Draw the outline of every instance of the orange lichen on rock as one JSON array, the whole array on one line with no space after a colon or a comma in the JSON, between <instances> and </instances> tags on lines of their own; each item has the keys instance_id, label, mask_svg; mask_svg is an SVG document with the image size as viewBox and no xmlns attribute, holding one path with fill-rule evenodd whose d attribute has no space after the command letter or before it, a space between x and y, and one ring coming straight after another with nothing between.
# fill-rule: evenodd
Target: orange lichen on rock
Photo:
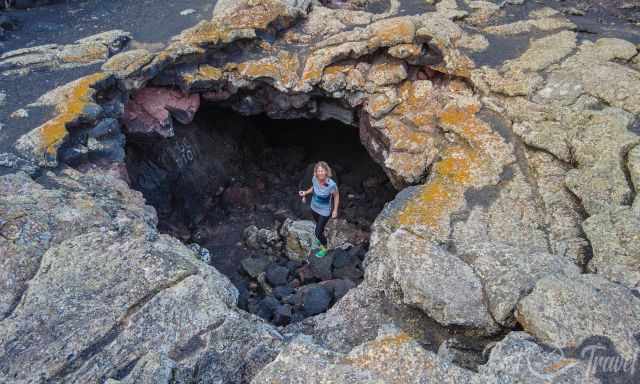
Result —
<instances>
[{"instance_id":1,"label":"orange lichen on rock","mask_svg":"<svg viewBox=\"0 0 640 384\"><path fill-rule=\"evenodd\" d=\"M504 139L492 129L490 125L478 118L476 115L480 110L480 104L475 102L462 106L452 104L448 105L440 114L440 125L444 128L457 134L470 144L473 148L482 153L487 159L487 167L491 166L493 170L501 170L506 163L513 161L513 150L510 144L506 143Z\"/></svg>"},{"instance_id":2,"label":"orange lichen on rock","mask_svg":"<svg viewBox=\"0 0 640 384\"><path fill-rule=\"evenodd\" d=\"M399 44L388 49L388 54L394 57L399 59L418 58L422 53L422 45L413 43L408 44Z\"/></svg>"},{"instance_id":3,"label":"orange lichen on rock","mask_svg":"<svg viewBox=\"0 0 640 384\"><path fill-rule=\"evenodd\" d=\"M367 369L372 365L380 362L379 356L393 356L396 351L405 344L410 342L413 340L410 336L403 332L378 338L365 344L358 354L346 356L344 360L344 363Z\"/></svg>"},{"instance_id":4,"label":"orange lichen on rock","mask_svg":"<svg viewBox=\"0 0 640 384\"><path fill-rule=\"evenodd\" d=\"M281 1L273 0L255 0L250 2L247 7L238 9L224 17L225 24L230 28L235 29L245 28L260 29L265 29L274 21L279 17L287 15L287 11L286 7Z\"/></svg>"},{"instance_id":5,"label":"orange lichen on rock","mask_svg":"<svg viewBox=\"0 0 640 384\"><path fill-rule=\"evenodd\" d=\"M198 24L194 27L189 29L182 33L179 40L186 43L217 43L220 39L221 31L221 27L218 23L209 21L205 21Z\"/></svg>"},{"instance_id":6,"label":"orange lichen on rock","mask_svg":"<svg viewBox=\"0 0 640 384\"><path fill-rule=\"evenodd\" d=\"M57 104L56 108L57 114L54 118L48 121L40 127L39 131L40 135L40 143L42 151L54 156L58 147L66 137L68 133L66 125L79 117L88 103L92 101L91 99L95 91L92 87L99 81L104 79L106 75L101 72L90 75L78 80L76 85L65 95L66 100Z\"/></svg>"},{"instance_id":7,"label":"orange lichen on rock","mask_svg":"<svg viewBox=\"0 0 640 384\"><path fill-rule=\"evenodd\" d=\"M399 88L399 94L403 102L394 110L394 114L401 116L403 120L409 122L417 129L426 132L434 132L437 118L436 113L441 107L436 93L431 82L424 80L403 82Z\"/></svg>"},{"instance_id":8,"label":"orange lichen on rock","mask_svg":"<svg viewBox=\"0 0 640 384\"><path fill-rule=\"evenodd\" d=\"M478 155L471 149L460 146L449 148L442 154L442 159L435 164L432 179L426 184L420 187L417 193L397 215L398 225L410 225L427 226L437 233L442 233L443 221L448 220L449 214L464 204L464 190L473 183L472 168L478 164Z\"/></svg>"},{"instance_id":9,"label":"orange lichen on rock","mask_svg":"<svg viewBox=\"0 0 640 384\"><path fill-rule=\"evenodd\" d=\"M432 66L432 69L440 72L465 78L471 78L471 70L475 68L475 64L472 59L458 51L457 49L444 49L444 58L443 63Z\"/></svg>"},{"instance_id":10,"label":"orange lichen on rock","mask_svg":"<svg viewBox=\"0 0 640 384\"><path fill-rule=\"evenodd\" d=\"M88 63L92 63L97 61L101 61L107 58L109 53L108 49L104 44L96 43L89 46L85 47L78 52L74 52L70 54L65 55L61 57L61 61L68 63L79 63L83 64Z\"/></svg>"},{"instance_id":11,"label":"orange lichen on rock","mask_svg":"<svg viewBox=\"0 0 640 384\"><path fill-rule=\"evenodd\" d=\"M208 65L201 65L198 69L198 75L203 77L207 79L219 80L222 76L223 75L223 71L219 68Z\"/></svg>"},{"instance_id":12,"label":"orange lichen on rock","mask_svg":"<svg viewBox=\"0 0 640 384\"><path fill-rule=\"evenodd\" d=\"M235 69L239 74L252 80L260 78L270 78L279 83L285 88L289 88L294 86L297 80L297 72L299 65L298 57L286 51L280 51L276 57L269 57L255 61L249 61L237 64L236 68L228 67L226 69Z\"/></svg>"},{"instance_id":13,"label":"orange lichen on rock","mask_svg":"<svg viewBox=\"0 0 640 384\"><path fill-rule=\"evenodd\" d=\"M456 145L448 148L441 153L441 160L434 164L432 175L428 183L420 187L417 193L398 214L398 223L405 225L426 225L436 232L440 232L441 226L448 218L449 214L464 204L464 190L475 182L474 176L482 165L481 154L471 145ZM460 109L456 107L446 108L439 115L440 124L447 127L457 126L458 130L466 132L465 138L473 140L479 125L476 121L477 106L473 104L465 108Z\"/></svg>"},{"instance_id":14,"label":"orange lichen on rock","mask_svg":"<svg viewBox=\"0 0 640 384\"><path fill-rule=\"evenodd\" d=\"M220 68L205 64L198 66L197 72L190 73L186 73L182 75L182 79L188 83L191 83L197 81L204 81L211 80L216 81L221 79L224 75L224 71Z\"/></svg>"},{"instance_id":15,"label":"orange lichen on rock","mask_svg":"<svg viewBox=\"0 0 640 384\"><path fill-rule=\"evenodd\" d=\"M329 65L333 58L328 55L315 54L306 60L305 67L303 71L301 79L304 83L317 84L321 80L325 67Z\"/></svg>"},{"instance_id":16,"label":"orange lichen on rock","mask_svg":"<svg viewBox=\"0 0 640 384\"><path fill-rule=\"evenodd\" d=\"M254 1L246 2L229 12L218 16L211 20L202 22L191 28L183 32L176 40L177 42L189 44L197 46L209 45L213 45L221 43L228 43L238 38L245 37L243 38L255 37L255 30L262 30L267 28L277 20L286 17L293 19L293 16L289 15L287 8L282 2L274 0L256 0Z\"/></svg>"},{"instance_id":17,"label":"orange lichen on rock","mask_svg":"<svg viewBox=\"0 0 640 384\"><path fill-rule=\"evenodd\" d=\"M389 146L392 151L404 151L414 153L421 153L428 147L431 142L429 134L413 130L408 127L400 121L391 117L384 118L384 127L381 131L388 139L390 144Z\"/></svg>"},{"instance_id":18,"label":"orange lichen on rock","mask_svg":"<svg viewBox=\"0 0 640 384\"><path fill-rule=\"evenodd\" d=\"M415 24L409 18L394 18L378 21L370 26L370 30L372 34L367 44L371 47L392 46L405 43L412 43L416 32Z\"/></svg>"},{"instance_id":19,"label":"orange lichen on rock","mask_svg":"<svg viewBox=\"0 0 640 384\"><path fill-rule=\"evenodd\" d=\"M438 114L439 125L444 129L455 133L462 139L462 143L449 146L440 154L442 159L435 163L429 181L418 189L415 195L397 215L398 224L426 226L441 236L447 236L449 215L456 210L462 208L465 203L464 193L469 187L481 185L498 180L499 174L512 151L500 136L492 130L488 124L478 118L477 114L480 109L479 103L462 99L457 101L465 105L449 104Z\"/></svg>"},{"instance_id":20,"label":"orange lichen on rock","mask_svg":"<svg viewBox=\"0 0 640 384\"><path fill-rule=\"evenodd\" d=\"M368 98L366 107L366 111L374 118L378 118L387 113L391 111L401 101L396 97L389 97L389 95L383 94L374 94Z\"/></svg>"},{"instance_id":21,"label":"orange lichen on rock","mask_svg":"<svg viewBox=\"0 0 640 384\"><path fill-rule=\"evenodd\" d=\"M324 70L324 75L329 76L336 75L341 73L345 74L349 72L350 70L354 68L354 64L342 65L344 64L334 64L327 66Z\"/></svg>"},{"instance_id":22,"label":"orange lichen on rock","mask_svg":"<svg viewBox=\"0 0 640 384\"><path fill-rule=\"evenodd\" d=\"M446 107L439 115L441 123L453 127L457 126L468 130L470 126L475 126L475 124L466 124L472 121L475 113L479 111L480 107L479 104L469 104L462 107L454 106L454 105Z\"/></svg>"},{"instance_id":23,"label":"orange lichen on rock","mask_svg":"<svg viewBox=\"0 0 640 384\"><path fill-rule=\"evenodd\" d=\"M254 61L250 61L239 63L237 67L238 71L241 75L245 76L251 79L262 78L266 77L276 79L278 78L280 73L278 63L271 57L267 58Z\"/></svg>"}]
</instances>

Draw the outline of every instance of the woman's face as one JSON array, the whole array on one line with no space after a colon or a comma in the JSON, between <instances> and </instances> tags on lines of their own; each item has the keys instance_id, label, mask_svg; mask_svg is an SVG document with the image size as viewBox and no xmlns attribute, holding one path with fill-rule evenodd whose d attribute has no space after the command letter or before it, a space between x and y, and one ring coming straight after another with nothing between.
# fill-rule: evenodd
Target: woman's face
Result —
<instances>
[{"instance_id":1,"label":"woman's face","mask_svg":"<svg viewBox=\"0 0 640 384\"><path fill-rule=\"evenodd\" d=\"M327 170L322 167L317 167L316 170L316 177L320 180L324 180L327 176Z\"/></svg>"}]
</instances>

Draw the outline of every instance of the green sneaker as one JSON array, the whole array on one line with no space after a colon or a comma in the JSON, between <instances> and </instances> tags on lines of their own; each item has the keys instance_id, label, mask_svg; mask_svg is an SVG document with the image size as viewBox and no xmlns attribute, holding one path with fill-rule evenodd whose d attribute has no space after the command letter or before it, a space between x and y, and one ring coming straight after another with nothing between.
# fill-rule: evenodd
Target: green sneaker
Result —
<instances>
[{"instance_id":1,"label":"green sneaker","mask_svg":"<svg viewBox=\"0 0 640 384\"><path fill-rule=\"evenodd\" d=\"M316 252L315 256L319 258L325 257L327 253L327 249L323 246L322 245L318 251L319 252Z\"/></svg>"},{"instance_id":2,"label":"green sneaker","mask_svg":"<svg viewBox=\"0 0 640 384\"><path fill-rule=\"evenodd\" d=\"M320 241L318 239L314 239L312 244L313 248L319 248L321 245Z\"/></svg>"}]
</instances>

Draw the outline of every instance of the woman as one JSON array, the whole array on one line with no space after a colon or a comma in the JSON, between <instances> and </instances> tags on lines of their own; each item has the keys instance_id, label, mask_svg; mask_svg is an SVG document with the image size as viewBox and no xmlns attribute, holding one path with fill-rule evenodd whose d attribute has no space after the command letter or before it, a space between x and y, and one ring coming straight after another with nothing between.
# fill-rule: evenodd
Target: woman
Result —
<instances>
[{"instance_id":1,"label":"woman","mask_svg":"<svg viewBox=\"0 0 640 384\"><path fill-rule=\"evenodd\" d=\"M314 175L312 178L312 187L304 191L298 191L304 203L306 195L313 193L311 204L312 213L315 223L316 221L315 234L317 239L314 245L319 247L319 251L314 255L317 257L324 257L327 253L327 239L324 234L324 230L329 218L336 218L339 205L339 195L337 185L331 178L332 174L331 170L326 162L320 161L314 165Z\"/></svg>"}]
</instances>

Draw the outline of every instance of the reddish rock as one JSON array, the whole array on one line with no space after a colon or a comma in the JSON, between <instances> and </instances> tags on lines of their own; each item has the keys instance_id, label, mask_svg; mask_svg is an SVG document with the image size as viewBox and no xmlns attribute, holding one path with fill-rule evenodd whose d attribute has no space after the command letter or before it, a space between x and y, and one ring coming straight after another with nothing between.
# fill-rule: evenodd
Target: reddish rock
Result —
<instances>
[{"instance_id":1,"label":"reddish rock","mask_svg":"<svg viewBox=\"0 0 640 384\"><path fill-rule=\"evenodd\" d=\"M174 135L172 118L183 124L187 124L191 122L200 105L200 98L199 94L193 94L189 95L177 90L166 88L148 87L140 90L135 95L126 105L123 120L124 125L129 133L146 135L151 134L156 134L162 137L170 137Z\"/></svg>"}]
</instances>

